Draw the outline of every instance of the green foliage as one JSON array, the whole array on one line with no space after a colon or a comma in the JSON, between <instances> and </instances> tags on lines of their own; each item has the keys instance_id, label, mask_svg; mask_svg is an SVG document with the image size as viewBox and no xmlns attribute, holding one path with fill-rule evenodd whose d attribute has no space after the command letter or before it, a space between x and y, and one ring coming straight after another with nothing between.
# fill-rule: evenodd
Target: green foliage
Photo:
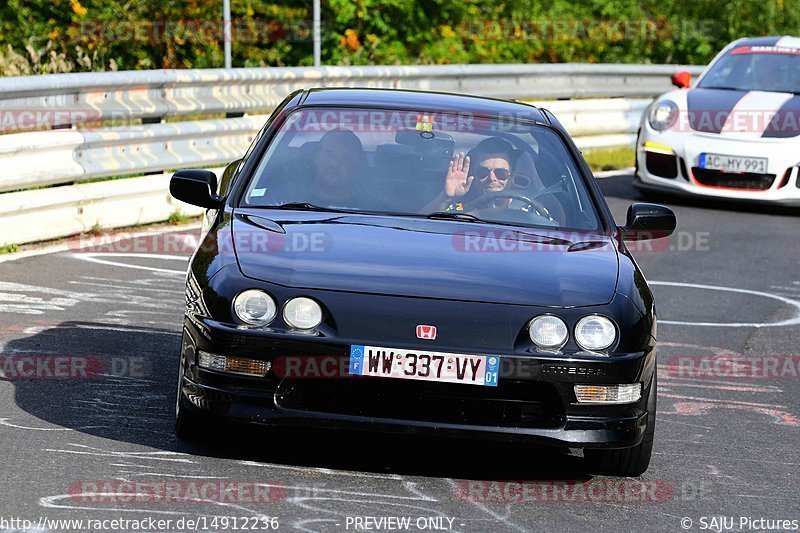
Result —
<instances>
[{"instance_id":1,"label":"green foliage","mask_svg":"<svg viewBox=\"0 0 800 533\"><path fill-rule=\"evenodd\" d=\"M322 62L341 65L402 64L576 62L667 63L706 64L723 45L741 36L797 34L800 27L800 2L793 0L580 0L322 0L323 20ZM8 0L0 6L0 74L10 75L89 70L168 68L210 68L223 66L222 0ZM289 66L312 64L311 0L232 0L234 66Z\"/></svg>"},{"instance_id":2,"label":"green foliage","mask_svg":"<svg viewBox=\"0 0 800 533\"><path fill-rule=\"evenodd\" d=\"M16 252L19 250L19 246L16 244L11 243L13 244L3 244L0 248L0 255L12 253Z\"/></svg>"},{"instance_id":3,"label":"green foliage","mask_svg":"<svg viewBox=\"0 0 800 533\"><path fill-rule=\"evenodd\" d=\"M183 214L178 210L171 213L167 220L167 223L175 225L185 223L189 221L192 217Z\"/></svg>"},{"instance_id":4,"label":"green foliage","mask_svg":"<svg viewBox=\"0 0 800 533\"><path fill-rule=\"evenodd\" d=\"M587 150L583 152L584 158L592 171L599 171L614 170L633 167L635 162L635 149L627 147L622 147L618 148L612 148Z\"/></svg>"}]
</instances>

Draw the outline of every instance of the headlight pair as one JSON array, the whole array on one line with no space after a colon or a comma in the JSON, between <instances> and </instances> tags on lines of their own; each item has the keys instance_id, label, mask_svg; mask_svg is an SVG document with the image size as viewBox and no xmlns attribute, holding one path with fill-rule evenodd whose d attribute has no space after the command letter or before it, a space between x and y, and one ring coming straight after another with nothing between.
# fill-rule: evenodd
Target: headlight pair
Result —
<instances>
[{"instance_id":1,"label":"headlight pair","mask_svg":"<svg viewBox=\"0 0 800 533\"><path fill-rule=\"evenodd\" d=\"M597 352L607 349L615 342L617 335L617 328L611 320L601 315L589 315L580 319L576 325L574 334L577 345L586 351ZM569 330L565 322L560 318L554 315L540 315L531 320L528 328L530 338L537 347L543 350L551 351L558 350L565 345L569 337Z\"/></svg>"},{"instance_id":2,"label":"headlight pair","mask_svg":"<svg viewBox=\"0 0 800 533\"><path fill-rule=\"evenodd\" d=\"M254 326L265 326L271 323L277 315L278 307L274 299L266 292L255 289L249 289L238 294L233 300L233 310L237 318L246 324ZM290 328L301 330L311 330L319 326L322 321L322 310L319 304L310 298L304 297L295 297L286 302L283 307L283 319Z\"/></svg>"},{"instance_id":3,"label":"headlight pair","mask_svg":"<svg viewBox=\"0 0 800 533\"><path fill-rule=\"evenodd\" d=\"M678 108L676 104L669 100L663 100L651 106L648 116L648 120L651 127L657 131L663 131L673 126L677 120L678 116Z\"/></svg>"}]
</instances>

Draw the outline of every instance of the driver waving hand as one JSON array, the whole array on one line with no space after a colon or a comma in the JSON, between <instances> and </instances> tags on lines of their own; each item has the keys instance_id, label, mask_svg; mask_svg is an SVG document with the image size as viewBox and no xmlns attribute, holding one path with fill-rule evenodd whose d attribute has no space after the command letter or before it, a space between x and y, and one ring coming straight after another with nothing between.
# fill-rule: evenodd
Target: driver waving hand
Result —
<instances>
[{"instance_id":1,"label":"driver waving hand","mask_svg":"<svg viewBox=\"0 0 800 533\"><path fill-rule=\"evenodd\" d=\"M466 157L462 152L454 155L449 164L442 193L426 206L426 211L463 211L463 203L467 200L473 200L484 194L504 191L511 181L514 150L511 144L497 136L482 140ZM489 204L494 208L512 207L513 200L509 198L498 198Z\"/></svg>"}]
</instances>

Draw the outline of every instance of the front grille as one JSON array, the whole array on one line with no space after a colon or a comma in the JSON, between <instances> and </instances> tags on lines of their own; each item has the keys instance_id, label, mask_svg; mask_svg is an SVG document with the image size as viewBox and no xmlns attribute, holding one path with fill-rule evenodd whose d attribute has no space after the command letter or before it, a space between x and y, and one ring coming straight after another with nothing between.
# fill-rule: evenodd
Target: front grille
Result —
<instances>
[{"instance_id":1,"label":"front grille","mask_svg":"<svg viewBox=\"0 0 800 533\"><path fill-rule=\"evenodd\" d=\"M772 174L740 173L731 173L715 170L705 169L697 167L692 167L692 171L695 179L703 185L723 187L736 189L757 190L768 190L772 185L776 176Z\"/></svg>"},{"instance_id":2,"label":"front grille","mask_svg":"<svg viewBox=\"0 0 800 533\"><path fill-rule=\"evenodd\" d=\"M645 155L646 166L649 173L664 178L673 179L677 177L678 173L677 159L675 155L671 154L665 154L647 151Z\"/></svg>"},{"instance_id":3,"label":"front grille","mask_svg":"<svg viewBox=\"0 0 800 533\"><path fill-rule=\"evenodd\" d=\"M554 387L548 383L501 380L497 387L364 377L359 376L330 380L315 379L284 381L276 392L276 402L282 408L353 416L472 425L550 428L562 426L564 419L563 406Z\"/></svg>"}]
</instances>

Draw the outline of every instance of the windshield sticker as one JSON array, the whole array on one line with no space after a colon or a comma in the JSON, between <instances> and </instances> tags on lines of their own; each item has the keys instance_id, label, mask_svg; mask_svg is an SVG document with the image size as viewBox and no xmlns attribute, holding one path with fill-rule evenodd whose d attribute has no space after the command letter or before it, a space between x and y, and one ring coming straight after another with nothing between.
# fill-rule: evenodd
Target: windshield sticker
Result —
<instances>
[{"instance_id":1,"label":"windshield sticker","mask_svg":"<svg viewBox=\"0 0 800 533\"><path fill-rule=\"evenodd\" d=\"M732 50L731 55L748 54L779 54L800 55L800 48L780 46L745 46Z\"/></svg>"},{"instance_id":2,"label":"windshield sticker","mask_svg":"<svg viewBox=\"0 0 800 533\"><path fill-rule=\"evenodd\" d=\"M419 114L417 118L416 130L423 132L431 132L433 128L434 121L434 117L431 115L423 115Z\"/></svg>"}]
</instances>

